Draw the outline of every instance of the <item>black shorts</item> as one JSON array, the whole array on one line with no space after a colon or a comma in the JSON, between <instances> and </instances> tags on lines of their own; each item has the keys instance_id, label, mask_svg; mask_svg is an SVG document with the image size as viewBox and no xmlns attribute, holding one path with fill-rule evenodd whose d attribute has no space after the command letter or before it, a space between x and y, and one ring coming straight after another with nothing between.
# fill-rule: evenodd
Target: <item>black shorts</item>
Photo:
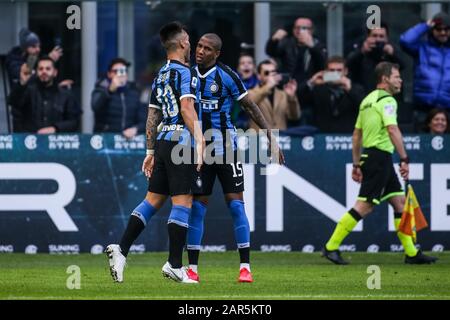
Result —
<instances>
[{"instance_id":1,"label":"black shorts","mask_svg":"<svg viewBox=\"0 0 450 320\"><path fill-rule=\"evenodd\" d=\"M361 156L361 168L363 176L360 191L357 199L366 202L377 204L394 196L400 195L404 195L402 188L392 162L392 156L390 153L374 148L369 148L364 150L363 154Z\"/></svg>"},{"instance_id":2,"label":"black shorts","mask_svg":"<svg viewBox=\"0 0 450 320\"><path fill-rule=\"evenodd\" d=\"M155 161L153 171L148 183L148 191L154 193L168 195L172 196L198 193L202 191L201 186L202 184L200 175L196 169L197 165L193 162L194 156L194 149L189 146L184 146L180 153L181 156L185 155L190 157L189 163L174 164L172 157L171 157L173 148L179 144L173 141L157 140L155 147Z\"/></svg>"},{"instance_id":3,"label":"black shorts","mask_svg":"<svg viewBox=\"0 0 450 320\"><path fill-rule=\"evenodd\" d=\"M234 150L234 155L231 162L227 163L226 159L222 159L222 163L203 164L201 172L201 179L203 184L201 192L196 195L211 195L215 181L216 175L219 178L224 194L233 193L239 193L244 191L244 179L242 162L238 158L238 152Z\"/></svg>"}]
</instances>

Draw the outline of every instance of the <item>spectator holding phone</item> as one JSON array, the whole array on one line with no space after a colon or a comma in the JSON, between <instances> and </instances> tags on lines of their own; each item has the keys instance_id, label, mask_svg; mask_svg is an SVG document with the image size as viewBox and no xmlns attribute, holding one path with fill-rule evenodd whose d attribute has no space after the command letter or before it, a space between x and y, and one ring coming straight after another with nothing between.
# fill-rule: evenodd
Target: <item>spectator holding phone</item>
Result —
<instances>
[{"instance_id":1,"label":"spectator holding phone","mask_svg":"<svg viewBox=\"0 0 450 320\"><path fill-rule=\"evenodd\" d=\"M415 65L414 78L414 97L415 117L419 127L423 124L429 111L436 107L443 108L450 112L450 17L445 13L438 13L429 21L417 24L401 35L400 42L402 49L414 58Z\"/></svg>"},{"instance_id":2,"label":"spectator holding phone","mask_svg":"<svg viewBox=\"0 0 450 320\"><path fill-rule=\"evenodd\" d=\"M289 79L286 75L284 76L277 71L275 65L269 60L264 60L258 65L257 70L258 77L260 84L249 91L249 96L260 108L270 127L275 129L286 130L288 120L298 120L301 114L300 107L296 94L297 88L297 83L295 79ZM250 121L250 128L258 129L258 126L252 121Z\"/></svg>"},{"instance_id":3,"label":"spectator holding phone","mask_svg":"<svg viewBox=\"0 0 450 320\"><path fill-rule=\"evenodd\" d=\"M324 69L327 55L326 47L314 36L314 26L311 19L303 17L299 17L295 21L292 31L292 35L288 35L287 31L282 29L278 29L267 42L266 47L266 53L277 60L280 72L286 73L290 74L292 78L296 80L299 89L305 85L307 80L313 75L319 71ZM299 102L302 98L298 95Z\"/></svg>"},{"instance_id":4,"label":"spectator holding phone","mask_svg":"<svg viewBox=\"0 0 450 320\"><path fill-rule=\"evenodd\" d=\"M313 106L314 124L322 133L351 133L354 128L354 124L358 115L359 105L365 95L364 88L360 85L351 81L348 77L348 71L345 65L345 59L339 56L333 56L328 59L326 65L326 69L317 73L307 81L307 85L301 93L309 103Z\"/></svg>"},{"instance_id":5,"label":"spectator holding phone","mask_svg":"<svg viewBox=\"0 0 450 320\"><path fill-rule=\"evenodd\" d=\"M98 81L91 97L91 106L95 115L95 123L94 132L121 132L125 137L129 139L145 131L147 112L147 107L140 102L140 94L133 82L128 82L128 73L127 69L131 64L123 58L115 58L110 63L108 68L107 77Z\"/></svg>"},{"instance_id":6,"label":"spectator holding phone","mask_svg":"<svg viewBox=\"0 0 450 320\"><path fill-rule=\"evenodd\" d=\"M14 132L32 132L40 134L52 134L58 132L77 132L79 129L79 123L81 111L77 103L70 90L67 90L57 85L56 80L58 72L54 60L47 56L43 56L37 62L37 71L34 76L26 64L23 64L20 70L20 82L13 88L7 102L12 106L12 111L14 123Z\"/></svg>"},{"instance_id":7,"label":"spectator holding phone","mask_svg":"<svg viewBox=\"0 0 450 320\"><path fill-rule=\"evenodd\" d=\"M347 56L347 65L350 77L352 81L361 84L364 88L366 94L375 89L376 82L374 72L376 65L382 62L389 62L397 64L403 69L404 63L398 54L398 50L389 40L389 30L387 24L382 22L379 28L367 29L367 36L361 45L354 44L354 50Z\"/></svg>"},{"instance_id":8,"label":"spectator holding phone","mask_svg":"<svg viewBox=\"0 0 450 320\"><path fill-rule=\"evenodd\" d=\"M13 88L20 83L20 79L21 69L23 65L26 65L31 72L34 73L35 66L41 52L40 38L37 34L25 28L22 28L19 33L19 41L20 45L12 48L6 57L6 66L11 88ZM47 55L56 63L64 53L61 47L56 47Z\"/></svg>"}]
</instances>

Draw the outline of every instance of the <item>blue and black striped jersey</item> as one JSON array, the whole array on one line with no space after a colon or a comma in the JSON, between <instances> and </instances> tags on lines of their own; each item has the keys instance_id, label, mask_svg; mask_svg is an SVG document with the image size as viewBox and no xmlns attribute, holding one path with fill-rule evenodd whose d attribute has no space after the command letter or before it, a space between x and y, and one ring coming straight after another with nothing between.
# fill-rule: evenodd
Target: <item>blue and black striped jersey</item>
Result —
<instances>
[{"instance_id":1,"label":"blue and black striped jersey","mask_svg":"<svg viewBox=\"0 0 450 320\"><path fill-rule=\"evenodd\" d=\"M154 80L152 86L152 92L149 107L160 109L163 114L163 124L162 131L157 135L157 140L177 141L186 145L186 138L190 137L189 130L185 128L184 121L181 115L181 99L188 97L196 99L197 81L195 74L190 68L178 61L174 60L168 60L166 64L160 69L158 75Z\"/></svg>"},{"instance_id":2,"label":"blue and black striped jersey","mask_svg":"<svg viewBox=\"0 0 450 320\"><path fill-rule=\"evenodd\" d=\"M214 129L213 137L215 144L215 150L216 154L222 154L227 130L231 138L231 145L234 151L237 146L237 141L236 130L231 120L231 110L235 101L241 100L248 92L238 75L228 66L218 62L217 64L202 75L197 66L193 67L197 74L198 79L197 88L197 101L201 114L203 133L210 129Z\"/></svg>"}]
</instances>

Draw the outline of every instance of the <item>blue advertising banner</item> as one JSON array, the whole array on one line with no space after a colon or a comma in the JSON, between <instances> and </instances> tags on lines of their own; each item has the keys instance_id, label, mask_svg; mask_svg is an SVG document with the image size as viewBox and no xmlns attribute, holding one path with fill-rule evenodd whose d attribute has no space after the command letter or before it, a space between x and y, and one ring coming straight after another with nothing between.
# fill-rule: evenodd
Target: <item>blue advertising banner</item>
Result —
<instances>
[{"instance_id":1,"label":"blue advertising banner","mask_svg":"<svg viewBox=\"0 0 450 320\"><path fill-rule=\"evenodd\" d=\"M146 178L140 171L145 152L145 137L141 135L129 141L120 135L8 135L0 136L0 252L100 253L105 246L119 241L132 211L145 195L147 188ZM320 250L332 232L336 222L348 208L353 206L360 186L351 180L351 135L318 135L311 137L280 136L280 142L288 163L284 166L244 163L246 209L252 231L251 240L253 250L270 251L296 251L311 252ZM415 135L403 138L410 158L410 179L429 225L428 229L418 232L418 244L425 250L441 251L450 248L450 136ZM386 204L381 204L356 229L346 240L341 249L345 251L402 251L393 227L393 214ZM205 221L204 251L236 250L232 221L223 197L220 184L216 183ZM170 205L166 203L162 210L154 216L132 248L133 253L169 250L166 224ZM247 148L246 138L242 137L240 147Z\"/></svg>"}]
</instances>

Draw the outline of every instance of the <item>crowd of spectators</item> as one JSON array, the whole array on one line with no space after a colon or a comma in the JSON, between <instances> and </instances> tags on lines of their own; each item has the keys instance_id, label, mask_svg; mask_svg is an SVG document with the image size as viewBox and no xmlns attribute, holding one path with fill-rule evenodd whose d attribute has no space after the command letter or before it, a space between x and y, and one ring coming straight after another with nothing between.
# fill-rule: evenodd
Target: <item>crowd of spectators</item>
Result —
<instances>
[{"instance_id":1,"label":"crowd of spectators","mask_svg":"<svg viewBox=\"0 0 450 320\"><path fill-rule=\"evenodd\" d=\"M305 127L312 127L319 133L351 133L358 113L360 101L375 88L374 69L378 63L386 61L398 64L403 71L407 65L399 52L404 52L414 60L413 103L402 105L404 99L401 93L398 97L400 108L412 108L415 132L427 132L433 134L449 133L448 122L450 106L450 17L445 13L439 13L429 20L411 27L400 36L398 45L389 35L389 26L382 22L379 28L369 29L361 42L355 44L347 57L335 56L328 57L326 46L315 36L313 20L302 16L295 20L291 30L277 29L267 42L265 52L270 58L257 64L250 53L241 53L236 69L248 90L251 98L256 102L271 126L281 130ZM19 46L12 48L5 60L11 89L8 101L12 108L14 132L33 132L38 133L75 132L80 130L81 109L71 90L72 80L58 78L58 66L63 58L63 48L57 45L46 55L41 54L40 37L29 29L21 29L19 36ZM127 139L144 133L147 109L139 89L128 78L129 62L121 58L111 60L105 76L99 78L91 94L91 107L95 116L94 132L121 132ZM232 118L236 126L244 129L257 127L237 105L232 110Z\"/></svg>"}]
</instances>

